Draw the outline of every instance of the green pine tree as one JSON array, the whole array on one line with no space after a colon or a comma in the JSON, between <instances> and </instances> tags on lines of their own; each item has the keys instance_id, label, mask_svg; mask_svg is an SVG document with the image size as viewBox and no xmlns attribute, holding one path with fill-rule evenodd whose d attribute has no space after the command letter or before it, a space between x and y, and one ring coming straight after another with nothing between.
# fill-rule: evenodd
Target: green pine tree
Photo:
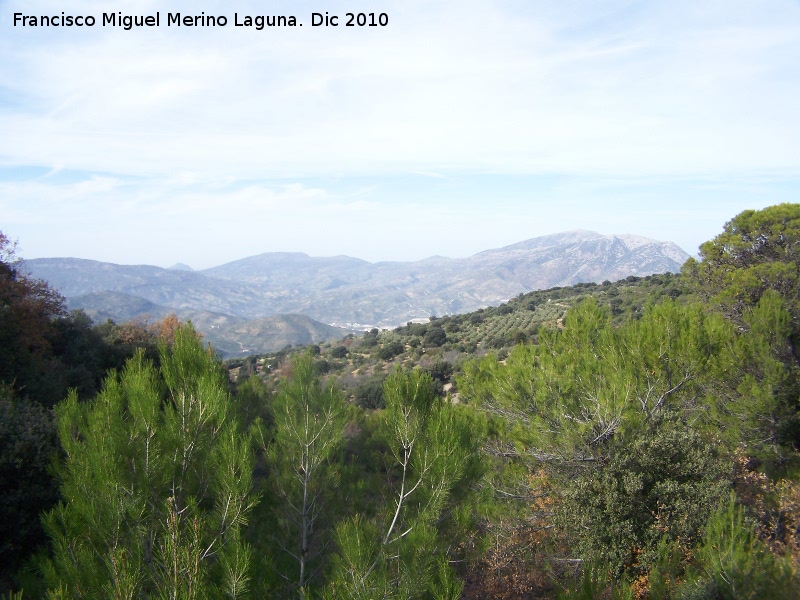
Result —
<instances>
[{"instance_id":1,"label":"green pine tree","mask_svg":"<svg viewBox=\"0 0 800 600\"><path fill-rule=\"evenodd\" d=\"M52 542L53 556L42 565L51 598L244 598L248 591L250 550L240 533L256 500L251 490L253 461L249 438L238 430L237 420L228 412L230 403L224 373L209 350L205 350L190 325L177 329L173 346L161 348L161 369L157 370L139 354L128 362L121 374L110 374L96 400L80 404L75 393L57 407L58 431L67 458L60 468L62 503L43 517Z\"/></svg>"},{"instance_id":2,"label":"green pine tree","mask_svg":"<svg viewBox=\"0 0 800 600\"><path fill-rule=\"evenodd\" d=\"M387 378L384 387L386 404L381 435L386 452L387 485L382 494L386 500L376 509L374 518L358 515L340 524L337 530L338 553L334 560L333 576L325 595L332 598L458 598L463 586L455 577L448 563L447 549L442 547L442 529L446 520L445 513L456 505L451 495L454 486L475 474L473 461L481 439L481 429L475 421L435 394L433 380L421 370L408 371L399 369Z\"/></svg>"},{"instance_id":3,"label":"green pine tree","mask_svg":"<svg viewBox=\"0 0 800 600\"><path fill-rule=\"evenodd\" d=\"M279 576L285 583L283 596L306 594L319 578L329 544L329 532L333 517L330 512L337 489L337 470L346 419L346 404L340 392L333 387L324 387L316 374L312 355L306 354L296 358L292 363L291 377L283 381L272 405L272 416L274 423L274 439L267 450L271 472L271 486L275 495L274 516L278 526L272 532L276 548L275 557Z\"/></svg>"}]
</instances>

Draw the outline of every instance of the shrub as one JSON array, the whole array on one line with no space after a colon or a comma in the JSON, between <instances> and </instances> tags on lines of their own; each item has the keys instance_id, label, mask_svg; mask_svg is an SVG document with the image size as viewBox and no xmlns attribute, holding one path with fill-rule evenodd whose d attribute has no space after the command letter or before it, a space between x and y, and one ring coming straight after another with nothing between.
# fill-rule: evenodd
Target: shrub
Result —
<instances>
[{"instance_id":1,"label":"shrub","mask_svg":"<svg viewBox=\"0 0 800 600\"><path fill-rule=\"evenodd\" d=\"M378 357L382 360L386 361L390 360L399 355L403 353L404 349L403 345L400 342L394 341L386 344L378 351Z\"/></svg>"},{"instance_id":2,"label":"shrub","mask_svg":"<svg viewBox=\"0 0 800 600\"><path fill-rule=\"evenodd\" d=\"M331 355L333 358L340 359L347 357L348 351L345 346L335 346L331 351Z\"/></svg>"},{"instance_id":3,"label":"shrub","mask_svg":"<svg viewBox=\"0 0 800 600\"><path fill-rule=\"evenodd\" d=\"M558 520L566 529L574 531L577 546L585 558L606 564L615 576L642 574L655 562L662 539L677 542L685 550L694 545L705 523L730 484L723 477L725 471L724 464L716 458L712 447L686 424L675 418L664 418L630 442L615 442L603 469L586 471L568 482Z\"/></svg>"},{"instance_id":4,"label":"shrub","mask_svg":"<svg viewBox=\"0 0 800 600\"><path fill-rule=\"evenodd\" d=\"M354 394L355 398L355 403L362 408L375 409L383 408L385 404L383 393L383 377L378 376L374 376L356 387Z\"/></svg>"}]
</instances>

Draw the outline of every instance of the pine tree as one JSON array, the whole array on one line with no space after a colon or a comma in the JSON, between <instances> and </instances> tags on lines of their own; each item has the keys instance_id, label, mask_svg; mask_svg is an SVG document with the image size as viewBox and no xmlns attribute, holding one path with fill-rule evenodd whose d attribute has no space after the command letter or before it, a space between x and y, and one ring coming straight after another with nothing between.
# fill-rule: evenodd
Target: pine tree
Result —
<instances>
[{"instance_id":1,"label":"pine tree","mask_svg":"<svg viewBox=\"0 0 800 600\"><path fill-rule=\"evenodd\" d=\"M346 420L346 405L340 392L332 387L324 387L315 373L312 355L306 354L294 359L291 368L291 377L283 382L272 405L272 417L275 425L274 438L268 450L272 487L275 494L275 513L278 526L273 533L277 548L276 559L279 575L286 584L283 595L305 594L318 578L329 542L328 532L332 517L329 511L332 498L337 494L336 485L337 468Z\"/></svg>"},{"instance_id":2,"label":"pine tree","mask_svg":"<svg viewBox=\"0 0 800 600\"><path fill-rule=\"evenodd\" d=\"M731 493L727 502L723 502L710 517L706 525L703 538L694 551L695 566L686 575L684 584L673 591L671 598L719 598L724 600L759 599L792 600L798 598L798 579L794 573L789 559L776 556L758 539L753 522L746 518L743 507L737 502L735 494Z\"/></svg>"},{"instance_id":3,"label":"pine tree","mask_svg":"<svg viewBox=\"0 0 800 600\"><path fill-rule=\"evenodd\" d=\"M480 427L437 395L431 377L420 370L408 371L399 369L387 378L384 387L386 400L382 436L385 445L388 481L384 493L387 502L377 508L375 518L358 515L340 524L336 536L339 551L334 560L334 574L326 593L330 598L457 598L463 586L455 577L449 565L446 548L442 548L440 534L446 509L453 508L452 489L463 477L472 475L470 462L474 457L481 439Z\"/></svg>"},{"instance_id":4,"label":"pine tree","mask_svg":"<svg viewBox=\"0 0 800 600\"><path fill-rule=\"evenodd\" d=\"M722 234L700 246L700 262L690 258L682 269L686 279L700 296L721 308L727 315L740 324L747 309L754 307L765 292L771 290L783 298L791 319L791 357L795 365L800 365L800 257L800 204L785 203L760 210L746 210L726 223Z\"/></svg>"},{"instance_id":5,"label":"pine tree","mask_svg":"<svg viewBox=\"0 0 800 600\"><path fill-rule=\"evenodd\" d=\"M739 335L733 347L731 367L725 374L724 382L728 387L727 393L719 395L720 401L715 404L716 413L728 439L734 443L745 443L750 454L764 460L782 462L800 446L800 415L797 410L800 396L800 367L791 358L791 317L781 296L772 290L766 290L756 305L743 313L743 321L746 331Z\"/></svg>"},{"instance_id":6,"label":"pine tree","mask_svg":"<svg viewBox=\"0 0 800 600\"><path fill-rule=\"evenodd\" d=\"M161 345L161 370L157 370L140 354L129 360L121 374L111 373L98 397L90 403L79 403L75 393L57 407L58 431L67 457L60 470L63 502L43 517L52 542L53 557L42 564L51 598L244 598L248 589L250 549L240 533L255 502L251 489L253 462L249 439L238 430L237 422L229 412L229 400L224 373L209 351L204 349L190 325L176 329L173 346Z\"/></svg>"}]
</instances>

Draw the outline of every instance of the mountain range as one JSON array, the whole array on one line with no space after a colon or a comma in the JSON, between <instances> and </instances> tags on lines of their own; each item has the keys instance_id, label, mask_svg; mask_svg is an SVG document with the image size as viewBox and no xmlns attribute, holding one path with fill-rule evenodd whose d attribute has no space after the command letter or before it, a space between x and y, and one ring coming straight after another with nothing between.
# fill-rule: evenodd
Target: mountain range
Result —
<instances>
[{"instance_id":1,"label":"mountain range","mask_svg":"<svg viewBox=\"0 0 800 600\"><path fill-rule=\"evenodd\" d=\"M168 269L145 265L120 265L76 258L46 258L26 260L26 267L33 276L47 281L67 298L69 308L82 308L96 320L108 318L120 321L146 316L157 319L171 312L191 321L223 355L236 355L273 350L287 344L312 343L343 336L352 330L393 327L415 319L467 312L503 302L521 293L583 282L613 281L629 276L678 271L689 255L676 245L633 235L607 235L581 230L539 237L464 258L431 257L417 262L370 262L345 256L312 257L302 253L263 253L197 272L180 263Z\"/></svg>"}]
</instances>

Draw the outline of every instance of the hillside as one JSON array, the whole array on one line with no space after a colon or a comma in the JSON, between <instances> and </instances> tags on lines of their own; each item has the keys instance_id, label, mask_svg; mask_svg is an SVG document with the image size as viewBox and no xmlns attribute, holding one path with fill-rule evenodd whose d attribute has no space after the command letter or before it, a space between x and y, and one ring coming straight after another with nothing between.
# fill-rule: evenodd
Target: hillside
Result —
<instances>
[{"instance_id":1,"label":"hillside","mask_svg":"<svg viewBox=\"0 0 800 600\"><path fill-rule=\"evenodd\" d=\"M214 323L205 328L198 326L198 330L206 332L205 336L222 356L233 356L248 355L272 351L294 345L307 345L341 339L347 335L352 334L352 330L331 326L299 314L278 315L236 323Z\"/></svg>"},{"instance_id":2,"label":"hillside","mask_svg":"<svg viewBox=\"0 0 800 600\"><path fill-rule=\"evenodd\" d=\"M106 291L92 293L67 299L67 306L69 310L82 309L97 323L110 319L119 322L132 320L153 321L162 319L173 313L182 321L191 321L194 326L217 351L222 358L277 351L289 345L318 343L341 338L353 331L348 329L331 326L302 315L278 315L249 320L225 314L187 308L175 308L159 305L134 295L117 292Z\"/></svg>"},{"instance_id":3,"label":"hillside","mask_svg":"<svg viewBox=\"0 0 800 600\"><path fill-rule=\"evenodd\" d=\"M521 294L505 303L462 314L446 316L420 323L410 323L396 328L371 331L319 344L315 360L319 372L337 381L357 403L372 405L376 402L374 394L382 379L396 366L419 366L429 371L442 387L451 385L465 362L493 351L503 358L516 344L536 342L540 328L561 328L568 317L569 309L580 301L591 297L608 310L617 324L641 316L646 305L662 298L678 298L684 294L684 284L679 276L667 273L642 277L630 276L612 283L582 283ZM255 354L244 359L228 360L232 379L241 379L258 372L265 380L276 383L281 374L280 365L296 354L305 352L309 347L298 346L274 352Z\"/></svg>"},{"instance_id":4,"label":"hillside","mask_svg":"<svg viewBox=\"0 0 800 600\"><path fill-rule=\"evenodd\" d=\"M587 231L574 231L532 239L502 248L488 250L467 258L432 257L414 263L386 262L372 264L346 257L314 258L299 254L264 254L213 268L202 273L228 281L262 286L276 294L270 298L288 312L301 312L324 322L356 324L366 327L393 327L411 320L436 315L458 314L501 302L527 291L591 281L597 282L678 270L689 256L676 245L631 235L607 236Z\"/></svg>"},{"instance_id":5,"label":"hillside","mask_svg":"<svg viewBox=\"0 0 800 600\"><path fill-rule=\"evenodd\" d=\"M506 302L462 314L434 316L327 342L288 346L286 340L337 334L304 316L288 315L249 320L198 311L194 317L232 334L230 352L251 351L242 341L268 342L282 349L220 363L195 329L172 316L153 323L93 324L82 312L66 313L62 296L2 260L4 239L0 233L3 353L0 363L4 461L8 485L0 592L18 587L90 590L89 597L102 597L116 582L94 576L119 557L125 576L141 582L153 572L139 559L142 548L184 544L166 557L197 566L204 549L242 541L238 573L254 572L252 597L292 597L307 589L351 597L449 598L760 598L796 600L800 582L800 412L798 408L800 320L800 205L784 205L740 213L677 274L665 273L556 287L519 294ZM79 299L98 316L110 306L124 306L129 314L166 307L122 292L94 292ZM610 253L646 249L648 242L632 238L596 242ZM141 593L177 586L156 574ZM295 584L307 558L320 575ZM220 590L212 580L203 598Z\"/></svg>"}]
</instances>

